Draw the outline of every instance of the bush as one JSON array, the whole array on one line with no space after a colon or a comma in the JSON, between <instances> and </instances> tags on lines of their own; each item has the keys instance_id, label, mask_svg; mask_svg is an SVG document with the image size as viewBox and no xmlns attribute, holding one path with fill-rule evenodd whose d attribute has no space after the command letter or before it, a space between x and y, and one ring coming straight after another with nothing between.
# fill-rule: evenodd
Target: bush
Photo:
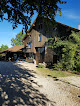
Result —
<instances>
[{"instance_id":1,"label":"bush","mask_svg":"<svg viewBox=\"0 0 80 106\"><path fill-rule=\"evenodd\" d=\"M40 68L44 68L44 65L40 64L36 67Z\"/></svg>"},{"instance_id":2,"label":"bush","mask_svg":"<svg viewBox=\"0 0 80 106\"><path fill-rule=\"evenodd\" d=\"M57 70L71 70L80 71L80 34L78 31L77 33L73 32L72 33L69 37L67 41L67 39L63 40L60 39L60 37L58 41L51 44L50 42L50 46L52 46L53 50L57 55L58 59L57 64L54 64L53 67Z\"/></svg>"},{"instance_id":3,"label":"bush","mask_svg":"<svg viewBox=\"0 0 80 106\"><path fill-rule=\"evenodd\" d=\"M58 71L62 71L63 69L62 62L59 62L58 60L57 64L53 64L53 68Z\"/></svg>"},{"instance_id":4,"label":"bush","mask_svg":"<svg viewBox=\"0 0 80 106\"><path fill-rule=\"evenodd\" d=\"M51 62L47 62L46 64L46 68L50 68L49 69L53 68L52 64L53 65Z\"/></svg>"}]
</instances>

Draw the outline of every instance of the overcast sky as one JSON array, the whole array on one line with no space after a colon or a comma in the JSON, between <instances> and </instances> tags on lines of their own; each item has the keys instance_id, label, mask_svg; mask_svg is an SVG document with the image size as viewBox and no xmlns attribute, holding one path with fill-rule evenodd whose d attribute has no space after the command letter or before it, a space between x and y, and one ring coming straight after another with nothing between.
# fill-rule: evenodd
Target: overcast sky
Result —
<instances>
[{"instance_id":1,"label":"overcast sky","mask_svg":"<svg viewBox=\"0 0 80 106\"><path fill-rule=\"evenodd\" d=\"M78 24L80 24L80 0L64 0L68 2L67 3L59 6L62 8L62 15L61 16L57 15L55 18L55 20L62 23L78 29ZM11 47L11 40L10 42L11 38L15 37L15 35L19 33L22 29L22 27L20 24L14 31L12 27L12 26L13 25L8 22L4 20L3 22L0 22L0 47L2 44L7 45L9 46L7 47ZM32 23L33 22L37 15L36 13L35 15L32 19Z\"/></svg>"}]
</instances>

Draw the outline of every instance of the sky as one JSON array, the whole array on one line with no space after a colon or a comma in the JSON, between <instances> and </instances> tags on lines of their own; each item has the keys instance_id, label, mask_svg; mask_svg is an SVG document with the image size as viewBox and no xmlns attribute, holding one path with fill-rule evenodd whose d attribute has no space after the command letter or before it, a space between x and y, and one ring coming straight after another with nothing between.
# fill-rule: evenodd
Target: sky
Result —
<instances>
[{"instance_id":1,"label":"sky","mask_svg":"<svg viewBox=\"0 0 80 106\"><path fill-rule=\"evenodd\" d=\"M62 4L58 5L62 8L61 12L62 10L62 15L61 16L58 14L56 15L55 20L62 23L78 29L78 24L80 24L80 0L64 0L68 2L66 4ZM15 35L19 33L21 30L22 32L22 25L18 25L18 27L17 28L13 30L12 26L13 25L5 20L2 21L4 22L0 22L0 46L3 44L8 46L9 48L12 47L11 44L11 38L15 38ZM31 21L31 24L35 19L37 15L36 12Z\"/></svg>"}]
</instances>

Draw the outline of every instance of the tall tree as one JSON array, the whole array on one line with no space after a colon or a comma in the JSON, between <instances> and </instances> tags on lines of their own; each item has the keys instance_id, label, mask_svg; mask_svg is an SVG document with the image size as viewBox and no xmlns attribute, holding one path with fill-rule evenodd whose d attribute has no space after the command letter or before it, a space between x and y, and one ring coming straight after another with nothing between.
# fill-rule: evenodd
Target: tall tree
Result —
<instances>
[{"instance_id":1,"label":"tall tree","mask_svg":"<svg viewBox=\"0 0 80 106\"><path fill-rule=\"evenodd\" d=\"M50 19L54 19L55 14L56 16L57 10L61 15L61 9L58 4L62 4L66 2L62 0L0 0L0 17L2 21L3 19L7 20L13 24L13 28L16 28L18 24L23 24L23 28L27 29L24 31L27 31L28 27L28 25L30 25L32 15L33 16L35 12L35 11L41 16L46 17ZM5 15L7 12L7 17L5 17Z\"/></svg>"},{"instance_id":2,"label":"tall tree","mask_svg":"<svg viewBox=\"0 0 80 106\"><path fill-rule=\"evenodd\" d=\"M21 32L17 34L16 37L11 39L11 44L12 46L23 45L22 41L22 37L23 38L25 34L21 34L23 33Z\"/></svg>"}]
</instances>

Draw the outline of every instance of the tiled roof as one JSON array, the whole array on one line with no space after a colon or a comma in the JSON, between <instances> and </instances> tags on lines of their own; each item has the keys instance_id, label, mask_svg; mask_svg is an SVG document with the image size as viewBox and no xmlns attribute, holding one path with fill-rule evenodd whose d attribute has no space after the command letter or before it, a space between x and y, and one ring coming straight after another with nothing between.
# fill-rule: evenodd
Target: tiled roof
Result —
<instances>
[{"instance_id":1,"label":"tiled roof","mask_svg":"<svg viewBox=\"0 0 80 106\"><path fill-rule=\"evenodd\" d=\"M5 50L6 51L1 52L1 53L10 52L17 52L22 51L22 50L24 47L24 45L17 45L19 46L14 46Z\"/></svg>"}]
</instances>

